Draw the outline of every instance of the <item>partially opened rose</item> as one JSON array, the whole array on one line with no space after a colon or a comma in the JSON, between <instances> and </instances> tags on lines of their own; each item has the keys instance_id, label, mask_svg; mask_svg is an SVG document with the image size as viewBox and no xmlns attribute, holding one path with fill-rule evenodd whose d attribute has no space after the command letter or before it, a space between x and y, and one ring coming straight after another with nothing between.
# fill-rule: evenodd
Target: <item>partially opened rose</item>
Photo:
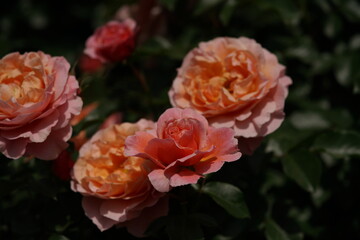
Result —
<instances>
[{"instance_id":1,"label":"partially opened rose","mask_svg":"<svg viewBox=\"0 0 360 240\"><path fill-rule=\"evenodd\" d=\"M86 43L86 47L84 53L94 60L99 60L104 63L107 62L111 62L122 61L131 54L135 47L135 32L136 22L131 19L127 19L121 22L115 21L111 21L102 26L97 29L94 34L87 39Z\"/></svg>"},{"instance_id":2,"label":"partially opened rose","mask_svg":"<svg viewBox=\"0 0 360 240\"><path fill-rule=\"evenodd\" d=\"M285 67L278 62L275 56L253 40L244 37L236 38L221 37L207 42L200 43L198 47L189 52L178 70L178 74L169 92L169 96L173 106L183 108L192 108L205 116L213 127L229 127L234 129L236 137L241 137L239 141L242 153L246 148L252 150L251 145L259 144L259 139L277 129L284 119L284 101L288 93L288 87L292 81L285 73Z\"/></svg>"},{"instance_id":3,"label":"partially opened rose","mask_svg":"<svg viewBox=\"0 0 360 240\"><path fill-rule=\"evenodd\" d=\"M30 52L25 54L14 53L8 54L0 60L0 151L9 158L15 159L24 156L34 156L38 158L46 160L55 159L67 146L66 142L70 139L72 132L70 121L73 116L79 114L82 106L82 100L76 95L79 87L74 76L69 75L70 64L62 57L52 57L42 52Z\"/></svg>"},{"instance_id":4,"label":"partially opened rose","mask_svg":"<svg viewBox=\"0 0 360 240\"><path fill-rule=\"evenodd\" d=\"M207 120L201 115L191 109L184 109L173 108L165 111L158 119L156 131L142 131L138 132L133 136L129 136L126 140L126 145L125 154L129 156L137 156L152 160L152 162L158 167L149 173L149 178L154 187L159 191L166 192L172 187L195 183L205 174L215 172L219 170L225 162L235 161L240 158L241 154L238 150L237 145L237 140L234 136L234 131L229 128L215 128L208 126Z\"/></svg>"},{"instance_id":5,"label":"partially opened rose","mask_svg":"<svg viewBox=\"0 0 360 240\"><path fill-rule=\"evenodd\" d=\"M127 157L123 155L125 139L139 130L151 129L153 126L153 122L141 120L137 124L125 123L114 125L99 131L85 144L81 147L78 159L73 168L73 174L72 189L84 195L82 203L85 213L101 231L108 229L114 225L127 227L128 231L136 236L141 236L152 221L156 218L166 215L168 210L167 199L164 194L157 191L153 188L147 176L156 166L151 161L137 157Z\"/></svg>"}]
</instances>

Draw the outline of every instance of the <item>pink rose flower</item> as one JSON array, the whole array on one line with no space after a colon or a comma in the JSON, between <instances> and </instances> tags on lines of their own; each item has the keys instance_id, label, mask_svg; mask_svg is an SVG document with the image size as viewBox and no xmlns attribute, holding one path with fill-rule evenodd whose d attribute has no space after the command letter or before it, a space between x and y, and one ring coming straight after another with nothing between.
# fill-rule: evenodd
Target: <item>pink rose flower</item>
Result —
<instances>
[{"instance_id":1,"label":"pink rose flower","mask_svg":"<svg viewBox=\"0 0 360 240\"><path fill-rule=\"evenodd\" d=\"M200 43L198 47L189 52L186 56L169 92L170 100L173 106L181 108L192 108L206 117L212 127L231 127L239 139L240 152L251 152L260 142L263 137L276 130L281 124L284 118L284 102L288 92L288 87L292 82L290 78L285 75L285 67L279 63L275 56L253 40L244 37L234 38L222 37L206 42Z\"/></svg>"},{"instance_id":2,"label":"pink rose flower","mask_svg":"<svg viewBox=\"0 0 360 240\"><path fill-rule=\"evenodd\" d=\"M167 214L168 208L168 204L167 197L153 188L147 176L150 171L156 167L151 161L137 157L127 157L123 155L125 141L126 137L133 135L136 131L149 129L153 128L154 123L150 121L141 120L135 124L127 123L113 125L99 131L86 143L80 149L79 157L74 166L73 173L72 190L79 192L84 196L82 203L85 213L101 231L108 229L115 225L118 226L125 226L131 234L138 236L142 236L147 227L154 219Z\"/></svg>"},{"instance_id":3,"label":"pink rose flower","mask_svg":"<svg viewBox=\"0 0 360 240\"><path fill-rule=\"evenodd\" d=\"M107 62L111 62L122 61L132 53L135 47L135 34L136 22L130 18L121 22L115 21L111 21L104 25L98 28L92 36L87 39L86 43L86 47L84 53L93 59L99 60L104 63Z\"/></svg>"},{"instance_id":4,"label":"pink rose flower","mask_svg":"<svg viewBox=\"0 0 360 240\"><path fill-rule=\"evenodd\" d=\"M173 108L167 110L159 117L156 129L151 131L139 131L134 136L130 136L126 139L125 148L125 155L142 157L153 161L157 167L149 173L149 178L153 186L160 192L167 192L172 187L195 183L204 174L215 172L219 170L225 162L235 161L240 158L241 154L237 148L237 140L234 136L234 131L229 128L217 128L209 127L206 119L201 115L191 109L184 109Z\"/></svg>"},{"instance_id":5,"label":"pink rose flower","mask_svg":"<svg viewBox=\"0 0 360 240\"><path fill-rule=\"evenodd\" d=\"M66 142L70 139L72 132L70 121L73 116L79 114L82 107L82 100L76 95L79 87L75 77L69 75L70 64L62 57L52 57L42 52L30 52L24 54L14 53L8 54L0 60L0 151L9 158L17 159L22 156L34 156L40 159L47 160L55 159L67 146Z\"/></svg>"}]
</instances>

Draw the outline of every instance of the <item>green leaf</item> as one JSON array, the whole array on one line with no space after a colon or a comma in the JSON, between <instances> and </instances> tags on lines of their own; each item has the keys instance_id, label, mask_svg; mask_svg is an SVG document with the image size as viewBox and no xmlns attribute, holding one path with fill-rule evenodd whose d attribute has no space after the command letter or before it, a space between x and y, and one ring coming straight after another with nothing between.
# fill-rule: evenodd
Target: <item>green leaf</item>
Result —
<instances>
[{"instance_id":1,"label":"green leaf","mask_svg":"<svg viewBox=\"0 0 360 240\"><path fill-rule=\"evenodd\" d=\"M328 110L320 109L315 109L310 111L302 111L294 112L289 118L290 122L298 129L323 129L328 128L334 126L341 128L345 128L349 127L353 124L353 120L351 114L345 109L326 109Z\"/></svg>"},{"instance_id":2,"label":"green leaf","mask_svg":"<svg viewBox=\"0 0 360 240\"><path fill-rule=\"evenodd\" d=\"M227 211L231 215L237 218L246 218L250 217L249 211L245 202L243 194L240 189L232 185L227 183L217 182L210 182L205 185L202 189L202 191L210 196L213 200Z\"/></svg>"},{"instance_id":3,"label":"green leaf","mask_svg":"<svg viewBox=\"0 0 360 240\"><path fill-rule=\"evenodd\" d=\"M328 128L330 124L329 123L325 117L323 116L318 112L296 112L290 116L290 120L291 122L296 128L301 129L319 129Z\"/></svg>"},{"instance_id":4,"label":"green leaf","mask_svg":"<svg viewBox=\"0 0 360 240\"><path fill-rule=\"evenodd\" d=\"M356 132L344 131L330 131L325 133L324 133L317 137L313 145L313 150L321 150L338 157L345 157L355 155L360 156L360 133Z\"/></svg>"},{"instance_id":5,"label":"green leaf","mask_svg":"<svg viewBox=\"0 0 360 240\"><path fill-rule=\"evenodd\" d=\"M277 156L282 156L298 145L300 144L308 138L313 132L306 129L299 130L293 127L289 120L285 120L280 128L275 132L270 135L268 143L266 147L266 151L268 152L272 152Z\"/></svg>"},{"instance_id":6,"label":"green leaf","mask_svg":"<svg viewBox=\"0 0 360 240\"><path fill-rule=\"evenodd\" d=\"M320 181L322 165L321 167L321 161L315 154L310 152L306 149L300 149L292 152L282 159L283 168L286 175L292 179L300 185L304 189L310 192L314 191L318 185Z\"/></svg>"},{"instance_id":7,"label":"green leaf","mask_svg":"<svg viewBox=\"0 0 360 240\"><path fill-rule=\"evenodd\" d=\"M287 233L276 223L273 220L269 219L265 222L265 231L266 239L269 240L291 240Z\"/></svg>"}]
</instances>

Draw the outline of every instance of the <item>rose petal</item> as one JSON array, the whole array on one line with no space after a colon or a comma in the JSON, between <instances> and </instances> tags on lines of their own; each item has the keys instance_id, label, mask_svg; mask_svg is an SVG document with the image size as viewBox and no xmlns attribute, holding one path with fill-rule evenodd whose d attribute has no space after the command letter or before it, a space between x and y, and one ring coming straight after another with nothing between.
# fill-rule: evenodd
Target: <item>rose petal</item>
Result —
<instances>
[{"instance_id":1,"label":"rose petal","mask_svg":"<svg viewBox=\"0 0 360 240\"><path fill-rule=\"evenodd\" d=\"M151 183L156 190L160 192L166 192L170 191L170 184L169 180L164 174L164 170L162 169L158 169L154 170L148 174L148 177Z\"/></svg>"}]
</instances>

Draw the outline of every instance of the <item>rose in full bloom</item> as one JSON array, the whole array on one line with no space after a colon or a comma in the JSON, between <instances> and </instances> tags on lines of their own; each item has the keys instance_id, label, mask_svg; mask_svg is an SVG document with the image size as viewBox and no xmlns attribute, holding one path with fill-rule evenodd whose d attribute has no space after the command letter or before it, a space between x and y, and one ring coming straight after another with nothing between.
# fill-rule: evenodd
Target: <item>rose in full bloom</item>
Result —
<instances>
[{"instance_id":1,"label":"rose in full bloom","mask_svg":"<svg viewBox=\"0 0 360 240\"><path fill-rule=\"evenodd\" d=\"M219 170L225 162L235 161L240 158L241 154L238 150L237 145L237 140L234 136L234 131L229 128L218 128L210 127L206 118L191 109L185 109L173 108L167 110L159 117L156 130L148 131L139 131L133 136L127 137L126 144L125 155L130 156L137 156L152 160L158 167L149 173L149 178L154 187L159 191L166 192L172 187L195 183L205 174L215 172Z\"/></svg>"},{"instance_id":2,"label":"rose in full bloom","mask_svg":"<svg viewBox=\"0 0 360 240\"><path fill-rule=\"evenodd\" d=\"M66 142L70 139L72 132L70 121L73 116L79 114L82 106L82 101L77 95L78 87L78 83L74 76L69 75L70 64L62 57L52 57L42 52L29 52L24 54L14 53L8 54L0 60L0 150L6 157L15 159L24 156L34 156L40 159L48 160L55 159L67 146Z\"/></svg>"},{"instance_id":3,"label":"rose in full bloom","mask_svg":"<svg viewBox=\"0 0 360 240\"><path fill-rule=\"evenodd\" d=\"M285 73L285 67L279 63L275 55L265 49L255 41L244 37L234 38L222 37L206 42L200 43L198 47L189 52L178 70L178 74L174 81L169 93L170 100L173 106L183 108L192 108L206 117L213 127L229 127L235 130L235 135L239 137L240 151L244 152L248 143L247 148L252 149L251 145L257 145L261 138L277 129L284 119L284 101L288 93L288 87L292 81Z\"/></svg>"},{"instance_id":4,"label":"rose in full bloom","mask_svg":"<svg viewBox=\"0 0 360 240\"><path fill-rule=\"evenodd\" d=\"M150 171L156 167L151 161L137 157L127 157L123 155L125 139L139 130L144 130L153 128L153 122L144 120L140 120L137 124L125 123L113 125L99 131L86 143L80 149L79 157L74 166L73 173L72 189L84 195L82 203L85 213L101 231L108 229L114 225L127 227L128 231L136 236L141 236L149 225L154 219L167 214L168 208L166 196L153 188L147 176Z\"/></svg>"},{"instance_id":5,"label":"rose in full bloom","mask_svg":"<svg viewBox=\"0 0 360 240\"><path fill-rule=\"evenodd\" d=\"M86 47L84 53L93 59L99 60L104 63L111 62L122 61L132 53L135 47L135 34L136 22L130 18L121 22L115 21L111 21L95 30L95 33L87 39L86 43Z\"/></svg>"}]
</instances>

